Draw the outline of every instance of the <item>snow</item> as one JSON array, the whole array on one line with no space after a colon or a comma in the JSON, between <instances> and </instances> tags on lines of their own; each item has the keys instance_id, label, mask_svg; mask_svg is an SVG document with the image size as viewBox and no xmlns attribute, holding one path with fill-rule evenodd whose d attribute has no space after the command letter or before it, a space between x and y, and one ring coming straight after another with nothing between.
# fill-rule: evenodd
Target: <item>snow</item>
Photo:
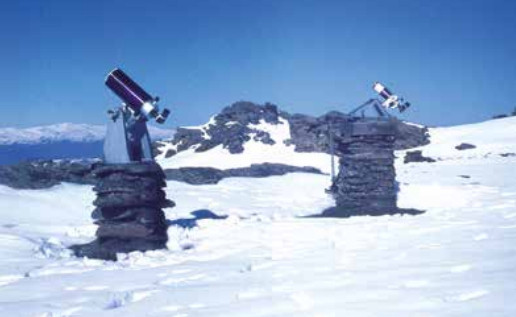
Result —
<instances>
[{"instance_id":1,"label":"snow","mask_svg":"<svg viewBox=\"0 0 516 317\"><path fill-rule=\"evenodd\" d=\"M433 144L422 148L425 154L433 152L443 159L435 163L402 164L402 155L396 162L397 178L400 183L399 206L427 210L421 216L356 217L347 219L305 218L301 216L319 213L334 203L324 192L329 176L297 173L265 178L228 178L215 185L196 186L168 181L167 196L177 202L177 207L165 210L168 220L192 218L191 211L209 210L218 215L228 215L226 219L198 219L194 228L169 227L169 250L120 255L117 263L71 257L64 247L73 243L91 241L95 228L89 219L93 197L91 186L66 184L43 190L16 190L0 186L0 315L9 317L90 316L384 316L515 316L516 306L511 299L516 290L514 265L516 258L516 157L499 157L499 151L511 150L516 141L513 121L498 120L472 125L431 130ZM469 141L492 155L471 155L453 149L458 143Z\"/></svg>"},{"instance_id":2,"label":"snow","mask_svg":"<svg viewBox=\"0 0 516 317\"><path fill-rule=\"evenodd\" d=\"M429 129L432 144L421 148L425 156L437 157L448 160L453 159L471 159L480 158L487 156L498 155L504 153L516 153L516 143L514 140L516 133L516 117L510 117L478 123L465 125L458 127L449 127L433 128ZM475 145L476 149L465 150L461 151L455 150L455 146L462 143L469 143Z\"/></svg>"},{"instance_id":3,"label":"snow","mask_svg":"<svg viewBox=\"0 0 516 317\"><path fill-rule=\"evenodd\" d=\"M102 125L76 124L71 123L62 123L58 124L27 128L14 128L10 127L4 128L0 128L0 145L23 144L33 144L65 141L76 142L91 142L103 140L106 132L106 127ZM175 131L171 129L165 129L149 126L150 135L154 139L163 139L172 137Z\"/></svg>"},{"instance_id":4,"label":"snow","mask_svg":"<svg viewBox=\"0 0 516 317\"><path fill-rule=\"evenodd\" d=\"M21 129L13 128L0 128L0 145L7 145L16 143L21 144L31 144L60 141L89 142L101 140L103 139L106 131L104 126L100 126L83 124L63 123L59 124Z\"/></svg>"},{"instance_id":5,"label":"snow","mask_svg":"<svg viewBox=\"0 0 516 317\"><path fill-rule=\"evenodd\" d=\"M195 152L194 148L183 151L169 158L165 158L165 154L168 148L164 148L161 155L156 158L163 168L198 167L211 167L221 169L225 169L247 167L252 164L271 163L277 163L298 166L311 166L317 168L326 173L330 173L330 155L323 153L300 153L294 151L294 145L286 145L284 142L290 138L290 125L286 119L279 117L279 124L271 124L267 123L263 120L257 125L249 125L250 128L264 131L269 133L271 137L276 143L273 145L266 144L252 139L244 144L244 153L232 154L221 145L204 152Z\"/></svg>"}]
</instances>

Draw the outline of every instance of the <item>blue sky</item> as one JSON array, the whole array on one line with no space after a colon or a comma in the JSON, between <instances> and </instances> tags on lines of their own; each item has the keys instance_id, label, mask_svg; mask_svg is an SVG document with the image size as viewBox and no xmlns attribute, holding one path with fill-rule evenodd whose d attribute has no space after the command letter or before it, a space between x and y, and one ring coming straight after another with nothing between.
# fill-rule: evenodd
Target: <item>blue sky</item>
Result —
<instances>
[{"instance_id":1,"label":"blue sky","mask_svg":"<svg viewBox=\"0 0 516 317\"><path fill-rule=\"evenodd\" d=\"M104 75L115 67L121 67L151 93L161 97L161 104L173 110L169 126L202 124L213 114L235 101L273 102L286 111L318 115L331 110L348 111L374 95L370 85L378 79L412 102L413 106L402 118L430 125L450 125L484 120L495 114L509 112L516 107L516 1L403 0L363 1L244 0L94 1L20 1L4 2L0 14L0 39L2 43L0 65L1 127L10 126L22 127L63 122L102 124L106 119L105 110L118 104L118 99L103 85Z\"/></svg>"}]
</instances>

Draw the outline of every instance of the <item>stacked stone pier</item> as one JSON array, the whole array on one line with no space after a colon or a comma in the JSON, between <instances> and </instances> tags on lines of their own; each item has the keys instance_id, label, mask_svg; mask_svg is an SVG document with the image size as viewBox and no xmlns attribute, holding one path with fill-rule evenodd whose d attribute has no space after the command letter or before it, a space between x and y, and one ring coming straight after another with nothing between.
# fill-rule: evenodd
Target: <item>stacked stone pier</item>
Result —
<instances>
[{"instance_id":1,"label":"stacked stone pier","mask_svg":"<svg viewBox=\"0 0 516 317\"><path fill-rule=\"evenodd\" d=\"M325 211L322 216L339 217L346 217L364 215L376 216L402 213L416 214L422 211L407 209L398 209L397 204L397 195L398 187L394 164L394 151L397 132L395 122L390 119L361 119L354 121L350 121L336 137L336 151L340 158L340 165L339 172L332 186L331 190L336 202L336 206Z\"/></svg>"},{"instance_id":2,"label":"stacked stone pier","mask_svg":"<svg viewBox=\"0 0 516 317\"><path fill-rule=\"evenodd\" d=\"M152 161L121 164L101 164L95 167L94 174L98 181L93 189L96 193L96 199L93 203L96 207L91 216L99 227L96 232L97 239L88 244L73 246L72 249L77 256L110 260L116 260L116 254L137 251L145 251L166 248L167 236L167 226L163 208L175 206L173 202L167 199L163 189L166 185L164 172L157 163Z\"/></svg>"}]
</instances>

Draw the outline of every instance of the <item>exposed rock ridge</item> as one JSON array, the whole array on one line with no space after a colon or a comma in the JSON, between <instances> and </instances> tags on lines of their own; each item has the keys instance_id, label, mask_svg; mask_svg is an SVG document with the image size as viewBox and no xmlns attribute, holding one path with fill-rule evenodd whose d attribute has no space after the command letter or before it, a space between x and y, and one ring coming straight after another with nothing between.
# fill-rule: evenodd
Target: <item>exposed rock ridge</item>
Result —
<instances>
[{"instance_id":1,"label":"exposed rock ridge","mask_svg":"<svg viewBox=\"0 0 516 317\"><path fill-rule=\"evenodd\" d=\"M318 174L322 174L321 170L311 167L301 167L282 164L265 163L263 164L253 164L249 167L243 168L238 168L223 170L206 167L189 167L174 169L170 169L164 170L168 180L172 180L184 182L195 185L206 184L216 184L224 178L235 177L252 177L259 178L263 177L284 175L288 173L300 172Z\"/></svg>"},{"instance_id":2,"label":"exposed rock ridge","mask_svg":"<svg viewBox=\"0 0 516 317\"><path fill-rule=\"evenodd\" d=\"M73 162L67 161L39 161L41 162L23 163L7 166L0 166L0 183L16 189L38 189L49 188L64 182L95 185L97 181L97 176L94 169L101 163L96 161ZM233 177L264 177L278 175L282 175L294 172L317 173L322 173L318 169L311 167L301 167L282 164L266 163L261 164L253 164L249 167L221 170L213 168L195 167L172 169L168 169L164 170L167 180L172 180L194 184L215 184L224 178Z\"/></svg>"},{"instance_id":3,"label":"exposed rock ridge","mask_svg":"<svg viewBox=\"0 0 516 317\"><path fill-rule=\"evenodd\" d=\"M333 111L318 117L301 114L291 114L279 110L276 105L268 103L261 105L245 101L239 101L225 108L218 114L211 118L209 122L203 126L178 128L174 138L168 141L157 142L156 148L158 153L165 151L164 157L170 157L182 151L192 149L196 152L206 151L220 145L233 154L242 153L244 149L243 144L251 139L267 144L273 145L277 142L284 142L293 145L296 152L330 152L329 139L328 134L330 130L339 133L339 129L345 129L352 117L337 111ZM429 143L428 128L408 123L394 119L394 124L396 128L396 140L394 146L397 150L421 146ZM255 126L263 122L273 125L282 124L286 121L290 127L290 140L274 140L268 132L259 129Z\"/></svg>"}]
</instances>

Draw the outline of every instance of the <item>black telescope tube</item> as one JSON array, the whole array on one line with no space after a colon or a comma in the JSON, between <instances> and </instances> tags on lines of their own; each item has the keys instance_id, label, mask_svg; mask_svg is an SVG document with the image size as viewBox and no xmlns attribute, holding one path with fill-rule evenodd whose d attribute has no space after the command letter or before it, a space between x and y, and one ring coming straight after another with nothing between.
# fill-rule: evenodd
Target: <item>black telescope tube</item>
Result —
<instances>
[{"instance_id":1,"label":"black telescope tube","mask_svg":"<svg viewBox=\"0 0 516 317\"><path fill-rule=\"evenodd\" d=\"M122 99L125 104L133 109L134 111L139 112L143 104L147 102L152 103L154 99L137 84L126 74L120 69L116 68L107 75L105 83L118 97Z\"/></svg>"}]
</instances>

